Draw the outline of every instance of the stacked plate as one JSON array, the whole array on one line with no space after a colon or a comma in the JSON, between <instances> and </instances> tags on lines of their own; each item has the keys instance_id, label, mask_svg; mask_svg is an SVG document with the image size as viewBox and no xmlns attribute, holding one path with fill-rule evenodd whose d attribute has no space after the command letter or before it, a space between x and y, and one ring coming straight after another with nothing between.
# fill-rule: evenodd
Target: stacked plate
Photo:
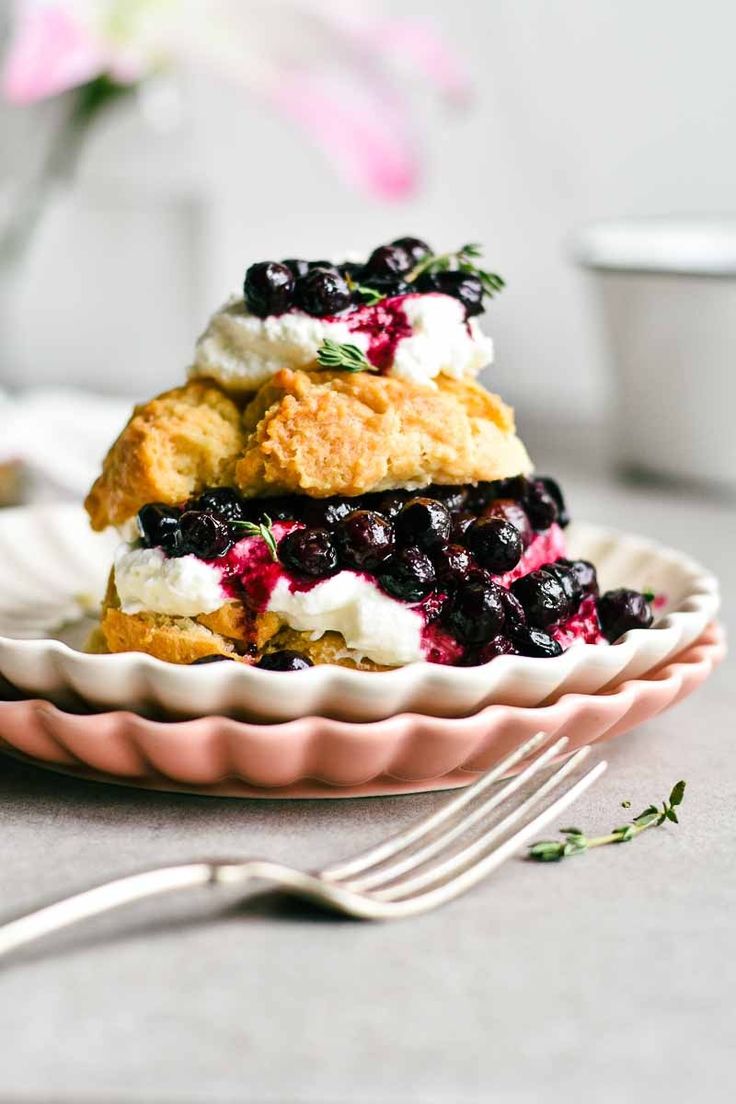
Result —
<instances>
[{"instance_id":1,"label":"stacked plate","mask_svg":"<svg viewBox=\"0 0 736 1104\"><path fill-rule=\"evenodd\" d=\"M416 791L462 784L535 730L564 731L577 744L619 734L672 704L705 679L724 652L723 634L712 626L719 606L717 581L689 557L642 539L577 523L567 531L571 556L596 561L603 589L628 585L657 594L657 618L654 629L632 631L611 647L577 643L555 660L502 656L482 667L461 669L419 663L387 672L363 672L323 665L299 672L279 674L227 663L193 668L172 665L142 654L92 655L82 652L109 569L112 539L91 534L81 509L65 506L8 510L0 517L0 673L9 685L0 706L0 738L8 749L61 769L101 775L131 784L250 796L345 796Z\"/></svg>"}]
</instances>

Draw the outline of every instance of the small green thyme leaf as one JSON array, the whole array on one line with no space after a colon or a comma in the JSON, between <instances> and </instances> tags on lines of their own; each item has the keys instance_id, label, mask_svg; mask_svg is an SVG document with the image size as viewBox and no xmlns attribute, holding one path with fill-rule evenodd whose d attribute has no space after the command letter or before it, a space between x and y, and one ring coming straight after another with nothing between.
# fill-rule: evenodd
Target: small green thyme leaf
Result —
<instances>
[{"instance_id":1,"label":"small green thyme leaf","mask_svg":"<svg viewBox=\"0 0 736 1104\"><path fill-rule=\"evenodd\" d=\"M652 804L647 807L629 823L612 829L607 835L596 837L587 837L580 829L572 827L559 829L565 840L546 840L530 845L527 858L537 861L559 861L563 858L605 845L629 842L646 829L660 825L666 821L678 824L679 822L675 808L682 804L686 786L686 782L681 780L673 786L668 800L659 806ZM632 806L629 800L620 803L625 808Z\"/></svg>"},{"instance_id":2,"label":"small green thyme leaf","mask_svg":"<svg viewBox=\"0 0 736 1104\"><path fill-rule=\"evenodd\" d=\"M485 294L491 298L505 288L505 282L499 275L482 268L478 262L482 256L482 247L477 243L467 243L455 252L440 254L430 254L417 263L405 278L406 282L413 283L422 275L450 271L460 271L476 277L480 280Z\"/></svg>"},{"instance_id":3,"label":"small green thyme leaf","mask_svg":"<svg viewBox=\"0 0 736 1104\"><path fill-rule=\"evenodd\" d=\"M378 290L372 287L362 284L355 280L348 274L346 278L349 287L351 291L358 294L365 305L369 306L373 306L387 297L385 293Z\"/></svg>"},{"instance_id":4,"label":"small green thyme leaf","mask_svg":"<svg viewBox=\"0 0 736 1104\"><path fill-rule=\"evenodd\" d=\"M348 343L338 343L329 338L325 338L317 353L317 360L321 367L336 370L341 370L349 372L357 372L369 369L370 365L364 353L358 346Z\"/></svg>"},{"instance_id":5,"label":"small green thyme leaf","mask_svg":"<svg viewBox=\"0 0 736 1104\"><path fill-rule=\"evenodd\" d=\"M268 548L270 555L275 563L278 559L277 546L275 537L272 528L274 522L265 514L263 523L254 523L247 521L236 521L230 522L231 525L236 526L244 531L245 535L259 537L264 540Z\"/></svg>"}]
</instances>

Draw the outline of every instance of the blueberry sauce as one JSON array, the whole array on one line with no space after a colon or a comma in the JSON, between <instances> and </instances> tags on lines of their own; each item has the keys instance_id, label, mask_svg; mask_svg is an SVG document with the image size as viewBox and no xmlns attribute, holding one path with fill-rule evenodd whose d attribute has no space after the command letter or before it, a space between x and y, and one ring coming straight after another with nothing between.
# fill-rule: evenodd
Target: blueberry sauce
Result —
<instances>
[{"instance_id":1,"label":"blueberry sauce","mask_svg":"<svg viewBox=\"0 0 736 1104\"><path fill-rule=\"evenodd\" d=\"M412 336L413 330L403 306L407 300L419 296L412 294L385 299L374 306L361 306L340 318L327 319L327 321L343 321L352 332L365 334L369 340L366 356L371 365L381 372L387 372L391 367L398 344L404 339Z\"/></svg>"}]
</instances>

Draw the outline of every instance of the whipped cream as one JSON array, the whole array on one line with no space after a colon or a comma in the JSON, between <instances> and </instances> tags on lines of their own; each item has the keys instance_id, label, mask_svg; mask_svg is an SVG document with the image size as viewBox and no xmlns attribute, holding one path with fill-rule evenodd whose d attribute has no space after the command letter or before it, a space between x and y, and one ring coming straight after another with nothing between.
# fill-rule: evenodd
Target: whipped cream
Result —
<instances>
[{"instance_id":1,"label":"whipped cream","mask_svg":"<svg viewBox=\"0 0 736 1104\"><path fill-rule=\"evenodd\" d=\"M230 391L255 391L282 368L315 369L317 352L325 339L357 345L381 373L428 383L441 374L456 378L476 375L493 360L493 341L483 334L476 319L466 320L462 303L442 294L413 294L384 301L373 307L363 306L329 318L316 318L297 310L261 319L248 311L242 298L233 297L213 317L197 345L195 362L189 375L213 378ZM394 336L387 342L386 335L393 330Z\"/></svg>"},{"instance_id":2,"label":"whipped cream","mask_svg":"<svg viewBox=\"0 0 736 1104\"><path fill-rule=\"evenodd\" d=\"M221 575L217 568L191 555L178 558L168 558L161 549L133 547L125 542L117 548L114 566L115 582L123 613L134 614L147 611L175 617L194 617L200 614L214 612L229 599L221 584Z\"/></svg>"},{"instance_id":3,"label":"whipped cream","mask_svg":"<svg viewBox=\"0 0 736 1104\"><path fill-rule=\"evenodd\" d=\"M389 597L370 580L349 571L343 571L307 590L292 590L286 577L278 579L270 597L267 609L280 615L292 629L311 634L312 639L317 640L329 630L341 633L352 654L369 659L380 665L401 665L423 659L422 638L424 619L416 610Z\"/></svg>"}]
</instances>

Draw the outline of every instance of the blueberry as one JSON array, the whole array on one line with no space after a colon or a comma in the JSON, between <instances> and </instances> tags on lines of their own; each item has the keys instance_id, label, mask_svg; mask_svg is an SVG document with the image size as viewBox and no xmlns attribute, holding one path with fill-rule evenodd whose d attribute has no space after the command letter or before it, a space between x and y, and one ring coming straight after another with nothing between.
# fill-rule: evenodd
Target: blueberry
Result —
<instances>
[{"instance_id":1,"label":"blueberry","mask_svg":"<svg viewBox=\"0 0 736 1104\"><path fill-rule=\"evenodd\" d=\"M516 567L523 553L523 544L521 534L515 526L499 517L484 517L475 521L467 530L465 542L479 564L494 574L503 574Z\"/></svg>"},{"instance_id":2,"label":"blueberry","mask_svg":"<svg viewBox=\"0 0 736 1104\"><path fill-rule=\"evenodd\" d=\"M557 508L557 522L563 529L569 525L570 519L562 492L557 482L549 476L541 476L538 480L553 500Z\"/></svg>"},{"instance_id":3,"label":"blueberry","mask_svg":"<svg viewBox=\"0 0 736 1104\"><path fill-rule=\"evenodd\" d=\"M582 560L577 560L573 561L566 559L559 559L556 564L562 565L569 569L575 578L582 597L589 595L598 596L599 590L596 568L592 563Z\"/></svg>"},{"instance_id":4,"label":"blueberry","mask_svg":"<svg viewBox=\"0 0 736 1104\"><path fill-rule=\"evenodd\" d=\"M308 499L303 503L302 516L308 525L326 528L332 528L356 509L356 499L336 496L331 498L319 499Z\"/></svg>"},{"instance_id":5,"label":"blueberry","mask_svg":"<svg viewBox=\"0 0 736 1104\"><path fill-rule=\"evenodd\" d=\"M401 247L397 245L385 245L374 250L365 266L365 278L368 283L372 276L379 276L400 277L410 272L413 265L411 256Z\"/></svg>"},{"instance_id":6,"label":"blueberry","mask_svg":"<svg viewBox=\"0 0 736 1104\"><path fill-rule=\"evenodd\" d=\"M316 270L314 269L327 270L336 273L341 271L340 267L331 261L324 259L307 262L309 271Z\"/></svg>"},{"instance_id":7,"label":"blueberry","mask_svg":"<svg viewBox=\"0 0 736 1104\"><path fill-rule=\"evenodd\" d=\"M653 621L652 608L644 595L634 590L621 588L606 592L598 599L597 608L602 630L607 639L612 642L618 639L625 633L632 629L645 629L650 627Z\"/></svg>"},{"instance_id":8,"label":"blueberry","mask_svg":"<svg viewBox=\"0 0 736 1104\"><path fill-rule=\"evenodd\" d=\"M297 304L307 313L313 316L322 317L338 314L350 306L352 298L350 290L344 277L334 269L314 268L297 282L295 295Z\"/></svg>"},{"instance_id":9,"label":"blueberry","mask_svg":"<svg viewBox=\"0 0 736 1104\"><path fill-rule=\"evenodd\" d=\"M451 519L448 509L440 502L434 499L423 497L410 498L395 520L397 540L400 544L417 546L425 549L446 543L450 537Z\"/></svg>"},{"instance_id":10,"label":"blueberry","mask_svg":"<svg viewBox=\"0 0 736 1104\"><path fill-rule=\"evenodd\" d=\"M295 283L294 275L286 265L273 262L259 262L249 267L246 273L244 284L244 297L249 310L255 315L262 318L271 315L281 315L292 306Z\"/></svg>"},{"instance_id":11,"label":"blueberry","mask_svg":"<svg viewBox=\"0 0 736 1104\"><path fill-rule=\"evenodd\" d=\"M286 568L296 574L319 578L334 575L338 569L338 554L330 533L324 528L305 528L292 531L282 538L278 546L278 557Z\"/></svg>"},{"instance_id":12,"label":"blueberry","mask_svg":"<svg viewBox=\"0 0 736 1104\"><path fill-rule=\"evenodd\" d=\"M518 598L509 590L504 590L502 599L505 616L505 624L508 631L511 632L526 625L526 615L522 606Z\"/></svg>"},{"instance_id":13,"label":"blueberry","mask_svg":"<svg viewBox=\"0 0 736 1104\"><path fill-rule=\"evenodd\" d=\"M290 258L282 261L281 263L289 269L296 280L307 274L310 269L310 264L307 260Z\"/></svg>"},{"instance_id":14,"label":"blueberry","mask_svg":"<svg viewBox=\"0 0 736 1104\"><path fill-rule=\"evenodd\" d=\"M558 561L557 562L544 564L541 569L555 577L562 587L568 600L570 612L576 610L583 597L583 592L578 583L577 577L564 562Z\"/></svg>"},{"instance_id":15,"label":"blueberry","mask_svg":"<svg viewBox=\"0 0 736 1104\"><path fill-rule=\"evenodd\" d=\"M534 537L534 532L526 512L521 504L513 499L507 498L500 498L490 502L483 512L485 517L496 517L501 518L510 523L519 531L524 549L530 545Z\"/></svg>"},{"instance_id":16,"label":"blueberry","mask_svg":"<svg viewBox=\"0 0 736 1104\"><path fill-rule=\"evenodd\" d=\"M268 498L248 500L248 513L256 521L263 522L267 516L273 521L297 521L302 520L305 506L305 499L301 496L284 495Z\"/></svg>"},{"instance_id":17,"label":"blueberry","mask_svg":"<svg viewBox=\"0 0 736 1104\"><path fill-rule=\"evenodd\" d=\"M529 622L533 627L545 629L559 622L572 612L569 599L558 579L553 575L543 570L538 570L512 582L511 592L519 599Z\"/></svg>"},{"instance_id":18,"label":"blueberry","mask_svg":"<svg viewBox=\"0 0 736 1104\"><path fill-rule=\"evenodd\" d=\"M355 510L337 524L335 531L335 538L343 563L350 568L373 572L386 562L394 551L394 536L392 524L379 513L369 510Z\"/></svg>"},{"instance_id":19,"label":"blueberry","mask_svg":"<svg viewBox=\"0 0 736 1104\"><path fill-rule=\"evenodd\" d=\"M255 666L264 670L288 672L306 669L313 666L312 661L304 654L291 650L280 650L263 655Z\"/></svg>"},{"instance_id":20,"label":"blueberry","mask_svg":"<svg viewBox=\"0 0 736 1104\"><path fill-rule=\"evenodd\" d=\"M143 506L137 516L137 525L144 545L149 548L160 547L170 556L182 556L184 552L180 523L181 514L179 510L160 503L154 503Z\"/></svg>"},{"instance_id":21,"label":"blueberry","mask_svg":"<svg viewBox=\"0 0 736 1104\"><path fill-rule=\"evenodd\" d=\"M442 502L450 512L454 513L463 509L468 495L468 490L466 486L462 485L433 485L427 489L428 496Z\"/></svg>"},{"instance_id":22,"label":"blueberry","mask_svg":"<svg viewBox=\"0 0 736 1104\"><path fill-rule=\"evenodd\" d=\"M513 631L512 640L518 654L523 656L530 657L552 658L562 654L563 648L551 635L541 629L530 627L522 627Z\"/></svg>"},{"instance_id":23,"label":"blueberry","mask_svg":"<svg viewBox=\"0 0 736 1104\"><path fill-rule=\"evenodd\" d=\"M184 551L205 560L223 557L232 548L234 541L226 522L213 514L197 510L191 510L183 513L180 522Z\"/></svg>"},{"instance_id":24,"label":"blueberry","mask_svg":"<svg viewBox=\"0 0 736 1104\"><path fill-rule=\"evenodd\" d=\"M365 496L367 505L379 512L390 520L395 519L404 507L408 497L406 492L398 490L385 492L374 496Z\"/></svg>"},{"instance_id":25,"label":"blueberry","mask_svg":"<svg viewBox=\"0 0 736 1104\"><path fill-rule=\"evenodd\" d=\"M549 528L558 518L558 510L555 500L547 490L542 480L536 479L529 482L523 500L523 504L533 528L537 531L543 531Z\"/></svg>"},{"instance_id":26,"label":"blueberry","mask_svg":"<svg viewBox=\"0 0 736 1104\"><path fill-rule=\"evenodd\" d=\"M440 584L446 587L456 586L467 581L474 565L471 555L461 544L449 544L436 550L432 557Z\"/></svg>"},{"instance_id":27,"label":"blueberry","mask_svg":"<svg viewBox=\"0 0 736 1104\"><path fill-rule=\"evenodd\" d=\"M408 236L394 240L391 244L403 250L408 256L413 266L430 255L432 251L429 245L420 239Z\"/></svg>"},{"instance_id":28,"label":"blueberry","mask_svg":"<svg viewBox=\"0 0 736 1104\"><path fill-rule=\"evenodd\" d=\"M476 521L476 515L468 511L459 511L451 515L451 532L450 539L453 543L464 544L469 527Z\"/></svg>"},{"instance_id":29,"label":"blueberry","mask_svg":"<svg viewBox=\"0 0 736 1104\"><path fill-rule=\"evenodd\" d=\"M469 649L461 661L459 666L480 666L501 655L513 655L518 654L516 648L511 639L504 635L499 634L491 639L488 643L478 648Z\"/></svg>"},{"instance_id":30,"label":"blueberry","mask_svg":"<svg viewBox=\"0 0 736 1104\"><path fill-rule=\"evenodd\" d=\"M422 284L422 290L426 289L450 296L458 300L464 306L467 317L475 316L483 313L484 309L483 299L484 295L483 285L477 276L459 271L448 271L434 274L430 285Z\"/></svg>"},{"instance_id":31,"label":"blueberry","mask_svg":"<svg viewBox=\"0 0 736 1104\"><path fill-rule=\"evenodd\" d=\"M234 661L234 657L222 654L212 654L203 656L191 662L189 665L207 665L213 663L225 661Z\"/></svg>"},{"instance_id":32,"label":"blueberry","mask_svg":"<svg viewBox=\"0 0 736 1104\"><path fill-rule=\"evenodd\" d=\"M425 552L417 547L406 547L397 552L378 576L378 581L382 588L392 596L407 602L418 602L434 589L436 582L435 570L431 561Z\"/></svg>"},{"instance_id":33,"label":"blueberry","mask_svg":"<svg viewBox=\"0 0 736 1104\"><path fill-rule=\"evenodd\" d=\"M503 599L503 589L495 584L478 581L471 581L458 588L445 616L445 621L450 631L459 642L470 645L484 644L500 633L504 626L505 618Z\"/></svg>"},{"instance_id":34,"label":"blueberry","mask_svg":"<svg viewBox=\"0 0 736 1104\"><path fill-rule=\"evenodd\" d=\"M241 495L234 488L222 487L208 489L201 494L192 505L192 509L214 514L228 521L241 521L247 518L247 507Z\"/></svg>"},{"instance_id":35,"label":"blueberry","mask_svg":"<svg viewBox=\"0 0 736 1104\"><path fill-rule=\"evenodd\" d=\"M489 504L493 500L499 496L497 493L497 484L493 482L482 481L477 484L469 486L466 504L466 508L477 515L481 513Z\"/></svg>"},{"instance_id":36,"label":"blueberry","mask_svg":"<svg viewBox=\"0 0 736 1104\"><path fill-rule=\"evenodd\" d=\"M373 290L388 298L409 294L414 290L412 286L406 282L398 275L364 272L359 283ZM359 302L366 302L364 294L357 292L356 296Z\"/></svg>"}]
</instances>

